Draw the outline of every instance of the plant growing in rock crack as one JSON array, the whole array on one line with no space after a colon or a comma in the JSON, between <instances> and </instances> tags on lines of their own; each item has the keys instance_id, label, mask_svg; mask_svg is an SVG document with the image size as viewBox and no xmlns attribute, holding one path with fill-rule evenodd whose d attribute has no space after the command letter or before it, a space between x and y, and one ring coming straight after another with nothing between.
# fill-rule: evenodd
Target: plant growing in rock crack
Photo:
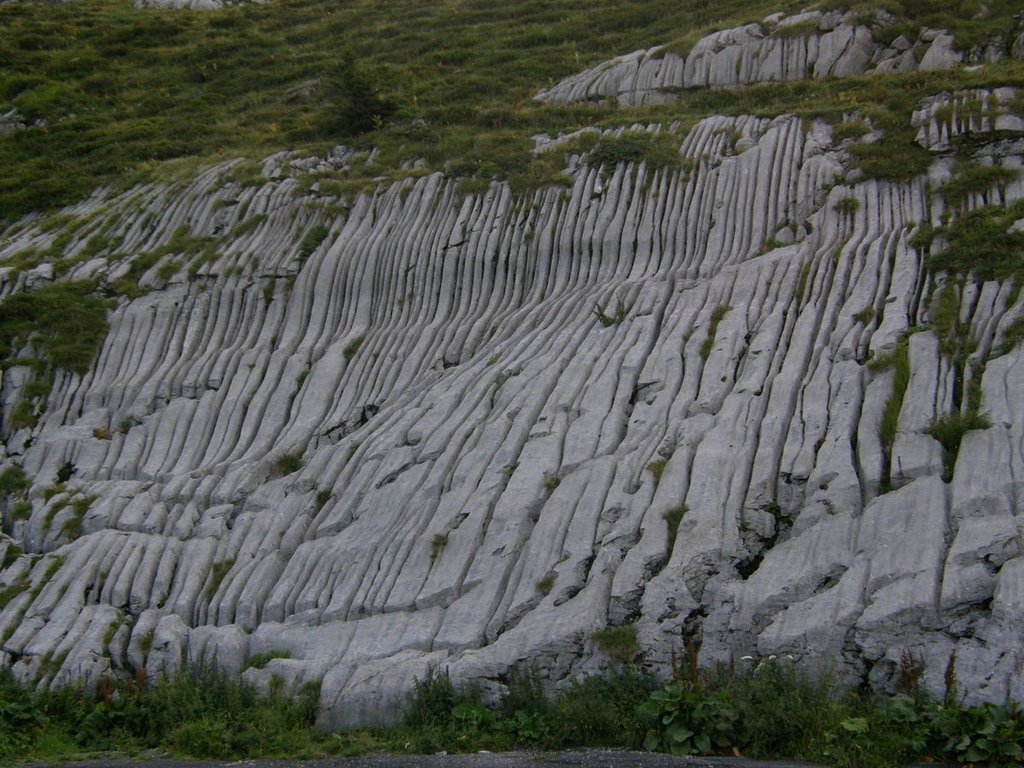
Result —
<instances>
[{"instance_id":1,"label":"plant growing in rock crack","mask_svg":"<svg viewBox=\"0 0 1024 768\"><path fill-rule=\"evenodd\" d=\"M291 659L291 653L286 649L273 649L250 656L242 670L253 669L261 670L265 668L269 662L275 659Z\"/></svg>"},{"instance_id":2,"label":"plant growing in rock crack","mask_svg":"<svg viewBox=\"0 0 1024 768\"><path fill-rule=\"evenodd\" d=\"M636 659L640 652L636 629L632 624L610 627L594 632L591 636L596 648L611 660L621 664L627 664Z\"/></svg>"},{"instance_id":3,"label":"plant growing in rock crack","mask_svg":"<svg viewBox=\"0 0 1024 768\"><path fill-rule=\"evenodd\" d=\"M361 334L354 338L343 348L342 353L346 361L350 361L357 354L365 339L365 334Z\"/></svg>"},{"instance_id":4,"label":"plant growing in rock crack","mask_svg":"<svg viewBox=\"0 0 1024 768\"><path fill-rule=\"evenodd\" d=\"M969 410L965 412L955 412L947 415L935 417L930 423L926 431L943 446L943 479L946 483L951 482L961 443L968 431L986 429L992 426L988 416L975 410Z\"/></svg>"},{"instance_id":5,"label":"plant growing in rock crack","mask_svg":"<svg viewBox=\"0 0 1024 768\"><path fill-rule=\"evenodd\" d=\"M551 592L556 582L557 575L554 571L550 571L536 583L536 588L541 595L546 596Z\"/></svg>"},{"instance_id":6,"label":"plant growing in rock crack","mask_svg":"<svg viewBox=\"0 0 1024 768\"><path fill-rule=\"evenodd\" d=\"M594 311L595 316L599 323L604 327L609 327L620 324L625 320L629 312L632 308L632 304L627 305L622 299L618 299L614 313L610 315L605 313L604 309L600 304L595 304Z\"/></svg>"},{"instance_id":7,"label":"plant growing in rock crack","mask_svg":"<svg viewBox=\"0 0 1024 768\"><path fill-rule=\"evenodd\" d=\"M435 560L444 550L448 543L448 533L438 533L432 537L430 545L430 557L431 561Z\"/></svg>"},{"instance_id":8,"label":"plant growing in rock crack","mask_svg":"<svg viewBox=\"0 0 1024 768\"><path fill-rule=\"evenodd\" d=\"M546 491L551 492L555 490L560 483L560 479L556 473L546 472L543 474L542 485Z\"/></svg>"},{"instance_id":9,"label":"plant growing in rock crack","mask_svg":"<svg viewBox=\"0 0 1024 768\"><path fill-rule=\"evenodd\" d=\"M302 453L296 452L290 452L278 455L274 460L273 465L275 471L278 476L284 476L295 473L302 469L303 465Z\"/></svg>"},{"instance_id":10,"label":"plant growing in rock crack","mask_svg":"<svg viewBox=\"0 0 1024 768\"><path fill-rule=\"evenodd\" d=\"M851 196L847 196L840 199L833 207L836 213L844 217L851 217L856 213L860 206L860 201L855 197Z\"/></svg>"},{"instance_id":11,"label":"plant growing in rock crack","mask_svg":"<svg viewBox=\"0 0 1024 768\"><path fill-rule=\"evenodd\" d=\"M210 576L210 581L207 588L206 593L207 598L211 600L215 596L223 581L235 564L235 558L231 558L220 561L214 563L211 569Z\"/></svg>"},{"instance_id":12,"label":"plant growing in rock crack","mask_svg":"<svg viewBox=\"0 0 1024 768\"><path fill-rule=\"evenodd\" d=\"M732 308L728 305L721 304L715 307L710 316L709 325L707 335L699 350L700 355L702 359L707 360L713 348L717 332L718 327L721 321Z\"/></svg>"},{"instance_id":13,"label":"plant growing in rock crack","mask_svg":"<svg viewBox=\"0 0 1024 768\"><path fill-rule=\"evenodd\" d=\"M666 561L670 558L673 551L678 532L679 525L689 508L685 505L681 505L662 512L662 518L666 523Z\"/></svg>"},{"instance_id":14,"label":"plant growing in rock crack","mask_svg":"<svg viewBox=\"0 0 1024 768\"><path fill-rule=\"evenodd\" d=\"M668 458L661 457L646 464L646 470L650 472L653 477L655 482L655 486L659 485L664 471L668 462Z\"/></svg>"}]
</instances>

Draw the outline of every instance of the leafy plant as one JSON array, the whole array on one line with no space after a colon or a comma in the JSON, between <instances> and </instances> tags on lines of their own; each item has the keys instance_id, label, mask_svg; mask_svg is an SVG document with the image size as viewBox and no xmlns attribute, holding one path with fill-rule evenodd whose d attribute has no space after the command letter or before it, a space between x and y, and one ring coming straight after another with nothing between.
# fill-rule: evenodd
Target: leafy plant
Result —
<instances>
[{"instance_id":1,"label":"leafy plant","mask_svg":"<svg viewBox=\"0 0 1024 768\"><path fill-rule=\"evenodd\" d=\"M640 707L640 715L648 725L643 744L645 749L652 751L658 750L678 755L707 754L730 746L738 714L723 690L710 695L681 681L672 681L652 693L649 700Z\"/></svg>"}]
</instances>

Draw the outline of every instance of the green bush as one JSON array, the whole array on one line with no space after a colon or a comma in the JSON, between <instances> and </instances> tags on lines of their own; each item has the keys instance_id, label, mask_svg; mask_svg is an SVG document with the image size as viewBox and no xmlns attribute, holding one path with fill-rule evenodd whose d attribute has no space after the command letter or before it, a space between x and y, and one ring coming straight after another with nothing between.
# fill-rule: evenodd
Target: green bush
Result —
<instances>
[{"instance_id":1,"label":"green bush","mask_svg":"<svg viewBox=\"0 0 1024 768\"><path fill-rule=\"evenodd\" d=\"M320 691L316 686L306 686L295 699L276 695L264 697L215 670L199 667L184 670L172 679L150 688L135 681L118 682L104 677L93 689L72 688L42 693L18 685L7 672L0 672L0 760L23 759L27 753L58 761L87 751L161 749L182 757L224 759L264 757L311 757L329 750L335 739L312 729Z\"/></svg>"}]
</instances>

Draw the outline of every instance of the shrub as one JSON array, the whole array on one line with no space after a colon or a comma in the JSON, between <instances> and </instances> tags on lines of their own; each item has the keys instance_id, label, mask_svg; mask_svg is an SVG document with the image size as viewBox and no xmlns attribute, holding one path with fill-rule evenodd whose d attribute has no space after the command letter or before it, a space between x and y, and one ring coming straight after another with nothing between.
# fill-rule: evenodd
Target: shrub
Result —
<instances>
[{"instance_id":1,"label":"shrub","mask_svg":"<svg viewBox=\"0 0 1024 768\"><path fill-rule=\"evenodd\" d=\"M451 720L451 712L457 701L455 691L447 672L443 673L431 666L422 680L418 678L414 679L411 699L403 717L403 725L412 728L435 727L449 724Z\"/></svg>"}]
</instances>

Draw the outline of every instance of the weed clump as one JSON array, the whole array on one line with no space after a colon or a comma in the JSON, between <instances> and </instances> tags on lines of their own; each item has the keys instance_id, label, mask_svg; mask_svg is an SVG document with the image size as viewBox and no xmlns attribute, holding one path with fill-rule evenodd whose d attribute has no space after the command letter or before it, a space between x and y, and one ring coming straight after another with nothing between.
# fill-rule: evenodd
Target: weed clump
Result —
<instances>
[{"instance_id":1,"label":"weed clump","mask_svg":"<svg viewBox=\"0 0 1024 768\"><path fill-rule=\"evenodd\" d=\"M297 472L302 469L303 465L302 454L298 452L282 453L274 459L273 466L276 474L283 477Z\"/></svg>"},{"instance_id":2,"label":"weed clump","mask_svg":"<svg viewBox=\"0 0 1024 768\"><path fill-rule=\"evenodd\" d=\"M625 664L634 661L640 652L635 625L623 625L596 631L591 635L596 648L613 661L621 664Z\"/></svg>"}]
</instances>

